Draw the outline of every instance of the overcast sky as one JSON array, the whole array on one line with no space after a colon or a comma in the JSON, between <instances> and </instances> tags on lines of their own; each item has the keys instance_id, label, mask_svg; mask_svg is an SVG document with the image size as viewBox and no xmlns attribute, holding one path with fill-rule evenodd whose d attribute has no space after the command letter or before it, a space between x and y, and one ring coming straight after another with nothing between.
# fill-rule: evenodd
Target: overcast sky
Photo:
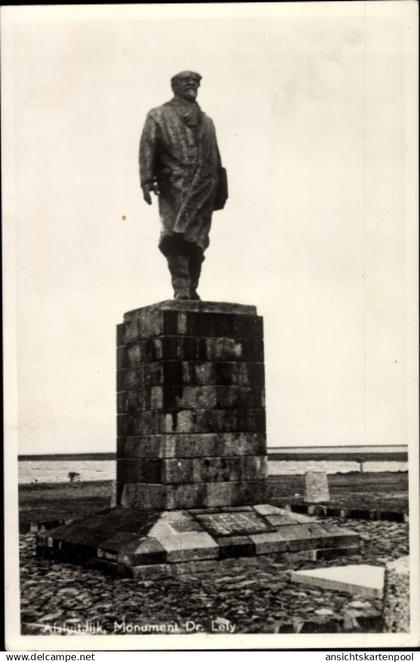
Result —
<instances>
[{"instance_id":1,"label":"overcast sky","mask_svg":"<svg viewBox=\"0 0 420 662\"><path fill-rule=\"evenodd\" d=\"M412 413L408 391L413 369L409 330L413 328L413 216L409 201L414 122L416 2L360 3L162 7L120 6L6 8L3 18L3 93L7 135L5 148L8 267L9 294L15 281L19 449L20 453L110 451L115 449L115 327L126 311L172 297L167 265L157 248L159 225L156 205L149 209L141 199L137 163L138 141L147 110L171 98L169 78L181 69L194 69L203 75L198 102L215 123L221 152L229 177L230 197L224 211L216 212L200 288L202 299L255 304L264 318L265 334L268 445L407 444Z\"/></svg>"}]
</instances>

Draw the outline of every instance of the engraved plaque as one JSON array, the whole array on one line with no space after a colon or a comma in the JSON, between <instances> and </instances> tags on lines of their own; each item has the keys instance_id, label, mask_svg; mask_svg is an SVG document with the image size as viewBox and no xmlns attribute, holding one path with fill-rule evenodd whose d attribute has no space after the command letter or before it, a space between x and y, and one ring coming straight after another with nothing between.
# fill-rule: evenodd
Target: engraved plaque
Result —
<instances>
[{"instance_id":1,"label":"engraved plaque","mask_svg":"<svg viewBox=\"0 0 420 662\"><path fill-rule=\"evenodd\" d=\"M275 528L256 512L250 511L230 512L206 514L199 514L195 517L207 531L214 536L220 536L243 535L270 532L275 531Z\"/></svg>"}]
</instances>

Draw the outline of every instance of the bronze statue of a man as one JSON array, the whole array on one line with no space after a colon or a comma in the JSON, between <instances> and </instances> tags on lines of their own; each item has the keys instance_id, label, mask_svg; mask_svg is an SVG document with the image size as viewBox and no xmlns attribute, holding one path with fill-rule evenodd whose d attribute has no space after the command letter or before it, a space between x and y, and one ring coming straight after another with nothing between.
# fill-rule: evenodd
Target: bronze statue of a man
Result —
<instances>
[{"instance_id":1,"label":"bronze statue of a man","mask_svg":"<svg viewBox=\"0 0 420 662\"><path fill-rule=\"evenodd\" d=\"M179 300L200 298L197 291L205 251L208 246L212 214L215 209L223 208L227 195L225 172L222 166L213 122L201 109L196 100L201 77L197 72L184 71L171 78L171 84L174 96L170 101L148 112L141 138L139 157L141 186L146 204L152 204L151 192L158 195L160 220L162 225L159 247L167 259L174 291L174 298Z\"/></svg>"}]
</instances>

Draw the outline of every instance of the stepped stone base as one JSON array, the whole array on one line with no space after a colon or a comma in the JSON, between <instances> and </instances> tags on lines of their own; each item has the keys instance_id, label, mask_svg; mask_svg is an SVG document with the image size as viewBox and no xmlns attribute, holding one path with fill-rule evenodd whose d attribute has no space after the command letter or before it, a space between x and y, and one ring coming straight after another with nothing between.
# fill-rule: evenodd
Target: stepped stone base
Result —
<instances>
[{"instance_id":1,"label":"stepped stone base","mask_svg":"<svg viewBox=\"0 0 420 662\"><path fill-rule=\"evenodd\" d=\"M359 548L359 536L354 533L268 504L260 504L252 506L245 506L163 511L120 507L110 508L91 515L82 520L47 531L40 532L37 537L38 553L44 556L83 563L131 576L164 570L169 571L186 569L184 564L207 561L214 561L232 557L249 557L266 554L276 554L288 561L297 558L316 559L320 557L356 553Z\"/></svg>"},{"instance_id":2,"label":"stepped stone base","mask_svg":"<svg viewBox=\"0 0 420 662\"><path fill-rule=\"evenodd\" d=\"M358 535L264 503L267 474L263 323L254 306L217 302L167 301L127 312L117 328L117 470L112 507L78 521L38 533L38 552L44 555L97 566L132 575L186 569L189 564L213 563L226 558L276 554L287 560L293 557L315 559L319 556L331 556L358 551Z\"/></svg>"}]
</instances>

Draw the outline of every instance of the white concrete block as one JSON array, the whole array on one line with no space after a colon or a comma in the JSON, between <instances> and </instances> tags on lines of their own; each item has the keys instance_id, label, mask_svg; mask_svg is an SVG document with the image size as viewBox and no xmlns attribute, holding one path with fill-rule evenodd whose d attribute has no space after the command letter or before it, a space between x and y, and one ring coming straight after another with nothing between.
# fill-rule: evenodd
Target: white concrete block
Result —
<instances>
[{"instance_id":1,"label":"white concrete block","mask_svg":"<svg viewBox=\"0 0 420 662\"><path fill-rule=\"evenodd\" d=\"M358 565L337 566L325 568L309 570L293 571L290 574L290 578L293 582L316 586L328 590L336 590L350 593L353 595L361 595L381 598L383 594L384 578L384 567L362 564Z\"/></svg>"}]
</instances>

